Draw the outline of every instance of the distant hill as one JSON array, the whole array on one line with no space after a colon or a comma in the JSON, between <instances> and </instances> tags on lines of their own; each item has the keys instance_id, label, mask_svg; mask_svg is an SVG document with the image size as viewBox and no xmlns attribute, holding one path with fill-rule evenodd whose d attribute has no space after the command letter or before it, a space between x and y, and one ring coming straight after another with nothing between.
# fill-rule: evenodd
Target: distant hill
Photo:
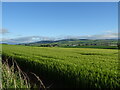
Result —
<instances>
[{"instance_id":1,"label":"distant hill","mask_svg":"<svg viewBox=\"0 0 120 90\"><path fill-rule=\"evenodd\" d=\"M99 39L95 40L85 39L61 39L63 40L58 40L54 41L50 40L43 41L39 41L31 43L29 43L19 44L19 45L34 46L53 46L51 45L60 46L86 46L91 45L102 46L100 45L105 46L116 46L118 42L118 40L116 39Z\"/></svg>"}]
</instances>

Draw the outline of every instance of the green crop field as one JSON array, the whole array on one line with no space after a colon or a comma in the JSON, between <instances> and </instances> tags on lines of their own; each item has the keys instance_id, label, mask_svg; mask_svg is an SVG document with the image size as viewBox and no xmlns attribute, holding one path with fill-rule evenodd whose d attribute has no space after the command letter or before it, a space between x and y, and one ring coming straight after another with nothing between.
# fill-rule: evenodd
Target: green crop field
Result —
<instances>
[{"instance_id":1,"label":"green crop field","mask_svg":"<svg viewBox=\"0 0 120 90\"><path fill-rule=\"evenodd\" d=\"M120 77L118 66L118 50L104 49L83 48L68 48L48 47L31 47L27 46L9 45L2 45L2 56L4 60L6 58L11 59L15 59L17 62L22 68L30 70L38 75L41 75L52 80L57 80L66 83L69 87L84 88L88 87L89 88L120 88Z\"/></svg>"}]
</instances>

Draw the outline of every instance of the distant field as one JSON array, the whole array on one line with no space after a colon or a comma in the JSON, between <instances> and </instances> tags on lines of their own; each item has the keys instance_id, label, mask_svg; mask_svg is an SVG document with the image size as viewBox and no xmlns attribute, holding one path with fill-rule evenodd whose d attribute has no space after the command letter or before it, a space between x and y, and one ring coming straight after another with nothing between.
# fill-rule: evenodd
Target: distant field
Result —
<instances>
[{"instance_id":1,"label":"distant field","mask_svg":"<svg viewBox=\"0 0 120 90\"><path fill-rule=\"evenodd\" d=\"M106 49L118 49L118 47L116 46L63 46L66 48L93 48Z\"/></svg>"},{"instance_id":2,"label":"distant field","mask_svg":"<svg viewBox=\"0 0 120 90\"><path fill-rule=\"evenodd\" d=\"M20 66L25 69L31 70L32 71L38 75L41 75L52 80L57 80L65 83L70 87L87 88L85 87L92 88L120 88L120 74L118 74L118 50L112 49L103 49L83 48L72 48L44 47L32 47L26 46L8 45L3 45L2 50L2 55L3 59L8 58L9 60L11 59L15 59Z\"/></svg>"}]
</instances>

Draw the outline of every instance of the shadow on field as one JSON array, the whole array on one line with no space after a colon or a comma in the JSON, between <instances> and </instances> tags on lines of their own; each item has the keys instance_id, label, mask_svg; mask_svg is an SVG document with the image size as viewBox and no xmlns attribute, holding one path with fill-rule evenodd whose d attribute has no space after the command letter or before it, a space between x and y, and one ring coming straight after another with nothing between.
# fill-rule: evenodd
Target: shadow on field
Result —
<instances>
[{"instance_id":1,"label":"shadow on field","mask_svg":"<svg viewBox=\"0 0 120 90\"><path fill-rule=\"evenodd\" d=\"M15 71L23 73L21 75L24 80L24 76L29 84L30 82L30 88L31 90L35 89L40 90L48 90L53 89L51 90L65 89L70 88L68 84L67 86L64 82L60 82L62 81L55 79L57 80L53 80L45 77L41 75L39 75L39 76L34 73L29 69L21 67L16 61L11 58L5 59L6 58L2 58L2 63L7 63L8 66L11 67L14 65L14 71L17 72Z\"/></svg>"}]
</instances>

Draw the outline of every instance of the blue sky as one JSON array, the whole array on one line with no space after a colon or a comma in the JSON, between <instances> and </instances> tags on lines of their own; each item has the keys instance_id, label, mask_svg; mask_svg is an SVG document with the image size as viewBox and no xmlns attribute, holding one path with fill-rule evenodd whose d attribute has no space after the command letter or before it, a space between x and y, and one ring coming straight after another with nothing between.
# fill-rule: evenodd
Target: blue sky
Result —
<instances>
[{"instance_id":1,"label":"blue sky","mask_svg":"<svg viewBox=\"0 0 120 90\"><path fill-rule=\"evenodd\" d=\"M4 2L119 2L119 0L1 0Z\"/></svg>"},{"instance_id":2,"label":"blue sky","mask_svg":"<svg viewBox=\"0 0 120 90\"><path fill-rule=\"evenodd\" d=\"M37 37L36 40L38 39L38 41L40 37L50 38L54 38L71 37L83 37L88 36L86 37L92 36L109 34L112 35L112 33L117 33L118 29L118 9L117 2L91 2L57 2L36 2L21 2L17 3L13 2L4 2L3 5L2 17L3 21L2 20L3 27L2 27L4 32L6 29L6 34L3 35L3 38L6 39L19 39L29 37Z\"/></svg>"}]
</instances>

